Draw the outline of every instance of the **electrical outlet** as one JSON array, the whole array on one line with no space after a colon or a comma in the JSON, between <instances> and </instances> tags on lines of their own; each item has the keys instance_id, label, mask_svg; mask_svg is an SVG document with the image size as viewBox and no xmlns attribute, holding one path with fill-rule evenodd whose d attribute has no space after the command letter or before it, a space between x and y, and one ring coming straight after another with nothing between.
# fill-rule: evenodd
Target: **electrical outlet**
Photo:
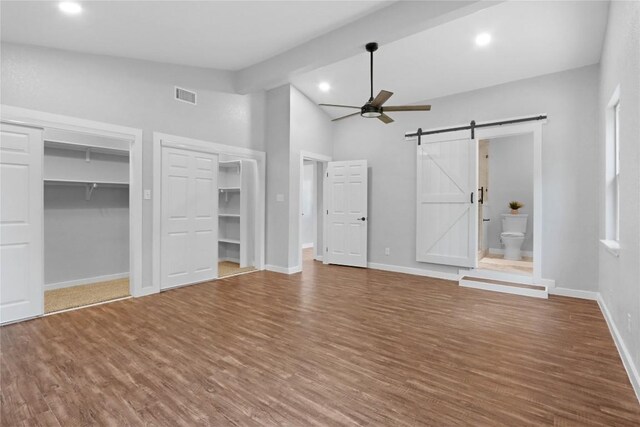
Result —
<instances>
[{"instance_id":1,"label":"electrical outlet","mask_svg":"<svg viewBox=\"0 0 640 427\"><path fill-rule=\"evenodd\" d=\"M385 254L386 256L390 255L390 248L385 248Z\"/></svg>"},{"instance_id":2,"label":"electrical outlet","mask_svg":"<svg viewBox=\"0 0 640 427\"><path fill-rule=\"evenodd\" d=\"M632 328L632 318L630 313L627 313L627 328L628 332L631 332Z\"/></svg>"},{"instance_id":3,"label":"electrical outlet","mask_svg":"<svg viewBox=\"0 0 640 427\"><path fill-rule=\"evenodd\" d=\"M276 201L279 202L284 202L285 199L284 194L277 194L276 197Z\"/></svg>"},{"instance_id":4,"label":"electrical outlet","mask_svg":"<svg viewBox=\"0 0 640 427\"><path fill-rule=\"evenodd\" d=\"M145 189L144 192L144 199L146 200L150 200L151 198L151 190L149 189Z\"/></svg>"}]
</instances>

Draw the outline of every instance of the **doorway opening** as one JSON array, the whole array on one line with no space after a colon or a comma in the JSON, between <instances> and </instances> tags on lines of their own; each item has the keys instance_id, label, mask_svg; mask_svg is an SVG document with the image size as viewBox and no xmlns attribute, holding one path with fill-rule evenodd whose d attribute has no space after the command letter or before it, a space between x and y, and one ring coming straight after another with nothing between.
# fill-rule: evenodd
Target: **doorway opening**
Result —
<instances>
[{"instance_id":1,"label":"doorway opening","mask_svg":"<svg viewBox=\"0 0 640 427\"><path fill-rule=\"evenodd\" d=\"M218 278L256 271L256 262L258 257L256 240L257 222L257 162L252 159L245 159L235 156L221 155L219 163L218 188Z\"/></svg>"},{"instance_id":2,"label":"doorway opening","mask_svg":"<svg viewBox=\"0 0 640 427\"><path fill-rule=\"evenodd\" d=\"M131 180L130 141L49 129L45 129L44 136L43 174L44 274L44 313L48 314L130 297L132 293L130 282L130 197L129 184Z\"/></svg>"},{"instance_id":3,"label":"doorway opening","mask_svg":"<svg viewBox=\"0 0 640 427\"><path fill-rule=\"evenodd\" d=\"M478 269L532 277L534 272L534 147L534 136L532 132L505 136L498 136L479 140L478 153Z\"/></svg>"},{"instance_id":4,"label":"doorway opening","mask_svg":"<svg viewBox=\"0 0 640 427\"><path fill-rule=\"evenodd\" d=\"M325 262L324 258L326 241L325 218L325 176L330 158L326 156L309 152L301 152L300 157L299 217L300 218L298 243L299 255L299 271L303 270L305 265L313 265L313 261Z\"/></svg>"}]
</instances>

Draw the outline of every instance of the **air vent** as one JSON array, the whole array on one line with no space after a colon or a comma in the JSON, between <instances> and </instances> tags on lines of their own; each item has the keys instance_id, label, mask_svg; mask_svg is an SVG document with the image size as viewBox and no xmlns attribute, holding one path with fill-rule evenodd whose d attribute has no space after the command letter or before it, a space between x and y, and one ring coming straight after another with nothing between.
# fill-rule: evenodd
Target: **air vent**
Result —
<instances>
[{"instance_id":1,"label":"air vent","mask_svg":"<svg viewBox=\"0 0 640 427\"><path fill-rule=\"evenodd\" d=\"M175 88L175 99L181 101L196 105L196 93L182 88L176 87Z\"/></svg>"}]
</instances>

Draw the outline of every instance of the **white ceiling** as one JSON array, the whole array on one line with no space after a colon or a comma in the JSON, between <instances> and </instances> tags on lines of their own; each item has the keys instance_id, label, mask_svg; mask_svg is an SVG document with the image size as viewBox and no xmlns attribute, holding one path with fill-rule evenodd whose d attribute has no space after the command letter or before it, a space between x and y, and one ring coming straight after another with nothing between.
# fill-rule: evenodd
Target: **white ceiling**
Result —
<instances>
[{"instance_id":1,"label":"white ceiling","mask_svg":"<svg viewBox=\"0 0 640 427\"><path fill-rule=\"evenodd\" d=\"M599 62L608 13L608 2L530 1L513 1L499 4L431 29L380 47L374 58L374 96L381 88L395 92L387 104L396 105L429 99L592 64ZM361 105L369 98L369 58L363 47L363 54L290 78L292 83L317 103ZM491 32L492 42L484 48L477 47L473 41L480 32ZM333 118L352 111L338 108L325 108ZM332 89L327 93L320 92L317 85L323 81L330 83Z\"/></svg>"},{"instance_id":2,"label":"white ceiling","mask_svg":"<svg viewBox=\"0 0 640 427\"><path fill-rule=\"evenodd\" d=\"M83 12L76 16L65 15L58 10L57 2L35 1L1 1L1 37L3 41L43 46L83 52L229 70L237 70L257 63L342 26L391 3L387 1L126 1L82 1Z\"/></svg>"}]
</instances>

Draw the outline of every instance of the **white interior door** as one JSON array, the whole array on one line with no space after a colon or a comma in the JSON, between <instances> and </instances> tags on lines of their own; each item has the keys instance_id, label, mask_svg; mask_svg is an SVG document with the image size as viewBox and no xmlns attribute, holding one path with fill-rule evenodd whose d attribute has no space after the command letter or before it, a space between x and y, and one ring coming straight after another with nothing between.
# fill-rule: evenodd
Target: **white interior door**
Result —
<instances>
[{"instance_id":1,"label":"white interior door","mask_svg":"<svg viewBox=\"0 0 640 427\"><path fill-rule=\"evenodd\" d=\"M42 130L32 128L2 124L0 130L0 322L5 323L33 317L43 314L44 289L43 284L43 197L42 163L43 151Z\"/></svg>"},{"instance_id":2,"label":"white interior door","mask_svg":"<svg viewBox=\"0 0 640 427\"><path fill-rule=\"evenodd\" d=\"M218 253L218 223L217 219L218 205L218 155L165 147L162 151L161 278L160 288L163 289L210 280L217 277Z\"/></svg>"},{"instance_id":3,"label":"white interior door","mask_svg":"<svg viewBox=\"0 0 640 427\"><path fill-rule=\"evenodd\" d=\"M368 188L367 161L362 159L357 161L350 161L328 162L327 175L328 239L326 252L329 263L361 267L367 267L367 252Z\"/></svg>"},{"instance_id":4,"label":"white interior door","mask_svg":"<svg viewBox=\"0 0 640 427\"><path fill-rule=\"evenodd\" d=\"M476 198L478 158L477 154L478 146L477 141L469 139L469 131L433 135L428 138L423 137L423 143L417 147L417 228L416 239L417 261L467 267L477 267L477 207Z\"/></svg>"}]
</instances>

